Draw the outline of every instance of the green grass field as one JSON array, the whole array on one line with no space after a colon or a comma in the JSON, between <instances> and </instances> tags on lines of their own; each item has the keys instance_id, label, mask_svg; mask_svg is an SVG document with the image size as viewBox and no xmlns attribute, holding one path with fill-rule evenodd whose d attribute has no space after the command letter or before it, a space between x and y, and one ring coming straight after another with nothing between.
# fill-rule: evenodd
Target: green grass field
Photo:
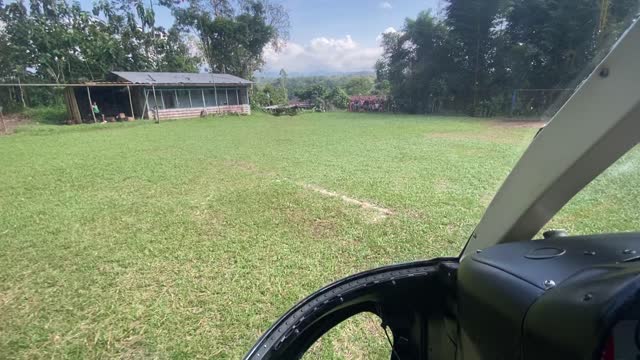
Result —
<instances>
[{"instance_id":1,"label":"green grass field","mask_svg":"<svg viewBox=\"0 0 640 360\"><path fill-rule=\"evenodd\" d=\"M267 327L291 306L315 289L349 274L385 264L457 254L498 187L535 133L535 128L500 124L496 121L399 115L329 113L277 118L263 115L171 121L158 125L147 122L68 126L30 125L0 139L0 358L240 358ZM635 230L640 217L636 204L640 187L640 154L635 150L601 177L553 221L553 225L575 232ZM342 359L388 358L388 344L373 316L360 316L340 326L314 346L309 358ZM355 201L370 203L378 208L359 206Z\"/></svg>"}]
</instances>

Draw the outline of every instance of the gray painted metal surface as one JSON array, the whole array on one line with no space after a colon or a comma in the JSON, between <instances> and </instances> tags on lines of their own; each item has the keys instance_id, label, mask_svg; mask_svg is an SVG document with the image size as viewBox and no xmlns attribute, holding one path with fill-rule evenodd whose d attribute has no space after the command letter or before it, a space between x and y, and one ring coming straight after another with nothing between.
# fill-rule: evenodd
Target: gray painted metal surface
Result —
<instances>
[{"instance_id":1,"label":"gray painted metal surface","mask_svg":"<svg viewBox=\"0 0 640 360\"><path fill-rule=\"evenodd\" d=\"M640 141L640 71L638 60L640 56L640 27L636 21L625 33L608 54L532 142L509 175L492 201L463 252L463 256L496 244L530 239L580 190Z\"/></svg>"},{"instance_id":2,"label":"gray painted metal surface","mask_svg":"<svg viewBox=\"0 0 640 360\"><path fill-rule=\"evenodd\" d=\"M253 82L228 74L200 73L182 73L160 72L123 72L117 71L112 73L123 79L134 84L147 84L151 85L170 84L196 84L200 85L204 84L229 85L249 85Z\"/></svg>"}]
</instances>

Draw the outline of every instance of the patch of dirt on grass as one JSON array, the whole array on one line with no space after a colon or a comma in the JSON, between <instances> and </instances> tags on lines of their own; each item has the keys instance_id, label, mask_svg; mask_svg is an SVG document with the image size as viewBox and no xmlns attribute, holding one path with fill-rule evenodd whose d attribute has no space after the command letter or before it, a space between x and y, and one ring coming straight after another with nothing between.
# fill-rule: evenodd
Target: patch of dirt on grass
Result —
<instances>
[{"instance_id":1,"label":"patch of dirt on grass","mask_svg":"<svg viewBox=\"0 0 640 360\"><path fill-rule=\"evenodd\" d=\"M509 134L502 131L515 128L525 128L538 129L545 125L545 121L514 121L492 120L487 128L484 128L477 131L439 131L426 133L424 137L434 139L442 139L462 141L471 140L476 140L492 142L504 144L512 144L521 142L520 137L509 136Z\"/></svg>"},{"instance_id":2,"label":"patch of dirt on grass","mask_svg":"<svg viewBox=\"0 0 640 360\"><path fill-rule=\"evenodd\" d=\"M393 215L393 211L364 200L360 200L341 194L329 190L315 185L293 181L286 178L279 178L277 174L270 172L261 171L255 164L240 160L228 160L223 163L227 166L231 167L253 174L261 176L278 178L277 181L281 181L297 185L329 197L335 197L340 198L343 202L357 206L363 209L370 210L373 214L370 220L373 222L377 222L382 220L389 216Z\"/></svg>"},{"instance_id":3,"label":"patch of dirt on grass","mask_svg":"<svg viewBox=\"0 0 640 360\"><path fill-rule=\"evenodd\" d=\"M326 358L328 355L332 358L353 359L363 359L379 358L381 349L386 354L388 346L384 333L380 326L380 320L376 315L368 313L363 313L355 316L340 324L315 342L310 348L303 358L306 360ZM389 355L385 354L387 359Z\"/></svg>"},{"instance_id":4,"label":"patch of dirt on grass","mask_svg":"<svg viewBox=\"0 0 640 360\"><path fill-rule=\"evenodd\" d=\"M437 192L446 192L450 189L450 185L449 181L445 179L440 178L435 181L434 188Z\"/></svg>"},{"instance_id":5,"label":"patch of dirt on grass","mask_svg":"<svg viewBox=\"0 0 640 360\"><path fill-rule=\"evenodd\" d=\"M11 293L6 293L0 292L0 308L8 304L14 299L14 295Z\"/></svg>"},{"instance_id":6,"label":"patch of dirt on grass","mask_svg":"<svg viewBox=\"0 0 640 360\"><path fill-rule=\"evenodd\" d=\"M431 132L425 134L425 137L429 139L441 139L459 141L468 141L472 140L506 144L515 143L517 139L513 139L505 136L499 131L493 131L489 129L473 132L469 131Z\"/></svg>"},{"instance_id":7,"label":"patch of dirt on grass","mask_svg":"<svg viewBox=\"0 0 640 360\"><path fill-rule=\"evenodd\" d=\"M343 330L343 334L333 341L334 353L346 359L369 359L372 355L369 348L372 344L368 344L367 340L371 340L375 339L381 341L384 345L384 333L379 324L380 320L377 316L369 313L364 313L348 320L344 326Z\"/></svg>"},{"instance_id":8,"label":"patch of dirt on grass","mask_svg":"<svg viewBox=\"0 0 640 360\"><path fill-rule=\"evenodd\" d=\"M532 120L524 120L518 119L502 118L504 119L499 119L492 121L492 125L494 126L510 128L533 128L537 129L545 125L548 121L538 119Z\"/></svg>"},{"instance_id":9,"label":"patch of dirt on grass","mask_svg":"<svg viewBox=\"0 0 640 360\"><path fill-rule=\"evenodd\" d=\"M479 200L479 204L484 208L488 207L492 200L495 195L495 193L485 193Z\"/></svg>"},{"instance_id":10,"label":"patch of dirt on grass","mask_svg":"<svg viewBox=\"0 0 640 360\"><path fill-rule=\"evenodd\" d=\"M335 237L336 230L337 227L335 221L324 219L316 219L313 223L311 228L312 233L315 238L331 238Z\"/></svg>"},{"instance_id":11,"label":"patch of dirt on grass","mask_svg":"<svg viewBox=\"0 0 640 360\"><path fill-rule=\"evenodd\" d=\"M223 234L226 222L224 215L218 212L212 210L206 209L198 209L192 212L192 217L196 224L200 225L197 230L203 237L207 239L211 239L215 238L220 235Z\"/></svg>"},{"instance_id":12,"label":"patch of dirt on grass","mask_svg":"<svg viewBox=\"0 0 640 360\"><path fill-rule=\"evenodd\" d=\"M382 328L380 324L382 320L376 315L369 313L364 313L363 316L364 317L363 324L364 328L368 334L375 335L382 334L384 330Z\"/></svg>"},{"instance_id":13,"label":"patch of dirt on grass","mask_svg":"<svg viewBox=\"0 0 640 360\"><path fill-rule=\"evenodd\" d=\"M264 171L258 168L254 163L242 160L226 160L222 163L226 166L232 168L251 174L264 177L276 177L277 174L268 171Z\"/></svg>"},{"instance_id":14,"label":"patch of dirt on grass","mask_svg":"<svg viewBox=\"0 0 640 360\"><path fill-rule=\"evenodd\" d=\"M311 190L325 196L332 197L340 198L343 202L354 205L358 206L364 209L373 210L373 217L371 220L372 222L376 222L384 219L389 216L393 215L393 211L391 210L366 201L355 199L342 194L337 193L312 184L300 184L303 188Z\"/></svg>"},{"instance_id":15,"label":"patch of dirt on grass","mask_svg":"<svg viewBox=\"0 0 640 360\"><path fill-rule=\"evenodd\" d=\"M20 114L6 114L2 116L3 121L0 121L0 136L4 135L8 135L13 133L17 127L27 124L31 121L28 118Z\"/></svg>"},{"instance_id":16,"label":"patch of dirt on grass","mask_svg":"<svg viewBox=\"0 0 640 360\"><path fill-rule=\"evenodd\" d=\"M258 172L258 169L256 165L250 162L245 161L241 160L225 160L223 165L241 170L252 173L254 173Z\"/></svg>"}]
</instances>

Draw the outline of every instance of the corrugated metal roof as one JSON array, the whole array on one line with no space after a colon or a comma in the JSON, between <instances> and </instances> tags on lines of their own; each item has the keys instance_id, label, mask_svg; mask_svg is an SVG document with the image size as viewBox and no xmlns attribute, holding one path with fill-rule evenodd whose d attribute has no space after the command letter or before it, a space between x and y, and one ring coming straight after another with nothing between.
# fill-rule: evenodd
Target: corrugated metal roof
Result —
<instances>
[{"instance_id":1,"label":"corrugated metal roof","mask_svg":"<svg viewBox=\"0 0 640 360\"><path fill-rule=\"evenodd\" d=\"M136 84L222 84L250 84L253 82L228 74L202 73L185 73L163 72L123 72L119 71L112 73L129 82Z\"/></svg>"}]
</instances>

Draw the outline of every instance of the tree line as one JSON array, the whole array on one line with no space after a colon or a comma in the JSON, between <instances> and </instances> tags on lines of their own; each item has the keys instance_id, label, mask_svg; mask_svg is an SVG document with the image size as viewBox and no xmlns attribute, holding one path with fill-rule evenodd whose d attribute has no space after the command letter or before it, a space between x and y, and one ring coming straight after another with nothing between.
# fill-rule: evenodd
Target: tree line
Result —
<instances>
[{"instance_id":1,"label":"tree line","mask_svg":"<svg viewBox=\"0 0 640 360\"><path fill-rule=\"evenodd\" d=\"M440 17L428 11L421 12L415 19L406 19L402 31L382 34L383 57L375 64L377 88L388 90L398 110L415 113L457 112L478 116L488 116L509 112L515 105L519 115L525 115L547 105L567 91L540 90L530 91L528 96L516 98L513 89L546 89L573 88L596 58L603 55L614 39L618 37L629 23L629 17L637 13L637 2L632 0L448 0Z\"/></svg>"},{"instance_id":2,"label":"tree line","mask_svg":"<svg viewBox=\"0 0 640 360\"><path fill-rule=\"evenodd\" d=\"M78 2L63 0L20 0L6 4L0 0L0 83L46 83L61 84L103 79L111 71L151 71L196 72L200 70L229 73L249 79L264 64L263 50L266 45L278 49L288 37L289 22L287 13L281 5L270 0L161 0L156 4L139 0L96 0L90 12L83 10ZM47 89L29 88L27 93L11 88L0 88L0 105L6 109L24 105L46 105L61 100L60 94ZM156 11L160 6L170 10L176 22L169 28L158 26L156 19Z\"/></svg>"},{"instance_id":3,"label":"tree line","mask_svg":"<svg viewBox=\"0 0 640 360\"><path fill-rule=\"evenodd\" d=\"M349 96L358 95L375 95L383 93L376 87L374 75L354 74L323 76L306 76L288 77L286 70L282 69L278 78L258 78L253 98L254 103L260 107L286 104L290 101L306 101L324 109L344 109L348 107Z\"/></svg>"}]
</instances>

